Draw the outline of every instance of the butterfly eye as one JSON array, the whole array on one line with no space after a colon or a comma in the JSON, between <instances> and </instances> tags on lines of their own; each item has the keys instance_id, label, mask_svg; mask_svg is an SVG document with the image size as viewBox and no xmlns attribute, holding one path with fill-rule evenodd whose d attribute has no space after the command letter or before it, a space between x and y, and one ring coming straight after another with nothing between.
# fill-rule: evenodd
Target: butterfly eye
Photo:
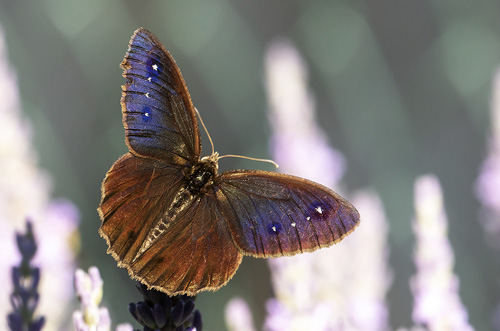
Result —
<instances>
[{"instance_id":1,"label":"butterfly eye","mask_svg":"<svg viewBox=\"0 0 500 331\"><path fill-rule=\"evenodd\" d=\"M280 233L282 229L282 227L280 223L279 223L274 222L267 225L267 231L269 234L276 235Z\"/></svg>"}]
</instances>

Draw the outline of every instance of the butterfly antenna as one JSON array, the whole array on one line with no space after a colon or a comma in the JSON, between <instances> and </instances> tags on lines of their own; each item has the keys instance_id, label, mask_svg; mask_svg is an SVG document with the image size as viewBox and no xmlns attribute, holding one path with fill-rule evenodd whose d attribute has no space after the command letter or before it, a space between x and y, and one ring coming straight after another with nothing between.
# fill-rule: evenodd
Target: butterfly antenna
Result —
<instances>
[{"instance_id":1,"label":"butterfly antenna","mask_svg":"<svg viewBox=\"0 0 500 331\"><path fill-rule=\"evenodd\" d=\"M195 106L195 110L202 125L208 137L211 144L212 150L212 155L215 154L214 145L210 135L205 125L199 112Z\"/></svg>"},{"instance_id":2,"label":"butterfly antenna","mask_svg":"<svg viewBox=\"0 0 500 331\"><path fill-rule=\"evenodd\" d=\"M219 159L229 157L241 158L256 161L265 162L273 164L276 168L279 168L279 166L275 161L268 159L263 159L250 157L246 156L236 155L228 155L218 156L217 154L216 158ZM214 155L215 154L214 145L210 135L205 125L199 112L195 106L195 110L202 125L208 137L211 144L212 150L212 155Z\"/></svg>"},{"instance_id":3,"label":"butterfly antenna","mask_svg":"<svg viewBox=\"0 0 500 331\"><path fill-rule=\"evenodd\" d=\"M265 162L273 164L276 168L279 168L279 166L275 161L268 159L263 159L250 157L246 156L236 155L222 155L224 156L220 156L219 159L229 157L241 158L256 161Z\"/></svg>"}]
</instances>

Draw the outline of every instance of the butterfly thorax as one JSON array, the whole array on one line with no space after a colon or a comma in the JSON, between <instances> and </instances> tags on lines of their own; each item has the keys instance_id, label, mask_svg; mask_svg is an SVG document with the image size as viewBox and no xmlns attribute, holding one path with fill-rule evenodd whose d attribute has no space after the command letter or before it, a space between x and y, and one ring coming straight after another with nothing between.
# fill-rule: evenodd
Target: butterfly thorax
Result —
<instances>
[{"instance_id":1,"label":"butterfly thorax","mask_svg":"<svg viewBox=\"0 0 500 331\"><path fill-rule=\"evenodd\" d=\"M206 192L207 186L212 185L214 177L217 175L217 170L218 166L217 161L218 154L214 154L203 158L198 162L191 167L186 169L185 176L185 186L188 192L193 196L197 196Z\"/></svg>"}]
</instances>

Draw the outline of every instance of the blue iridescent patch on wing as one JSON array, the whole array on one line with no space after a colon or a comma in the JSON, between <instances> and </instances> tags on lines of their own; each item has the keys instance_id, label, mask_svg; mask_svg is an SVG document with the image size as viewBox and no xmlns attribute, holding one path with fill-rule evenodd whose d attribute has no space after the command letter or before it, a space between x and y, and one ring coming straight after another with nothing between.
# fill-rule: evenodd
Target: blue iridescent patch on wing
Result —
<instances>
[{"instance_id":1,"label":"blue iridescent patch on wing","mask_svg":"<svg viewBox=\"0 0 500 331\"><path fill-rule=\"evenodd\" d=\"M150 107L146 106L143 109L142 115L141 116L143 121L147 123L148 122L150 121L151 117L151 111Z\"/></svg>"},{"instance_id":2,"label":"blue iridescent patch on wing","mask_svg":"<svg viewBox=\"0 0 500 331\"><path fill-rule=\"evenodd\" d=\"M151 79L151 82L158 82L158 80L163 70L161 63L152 57L148 57L145 62L148 80Z\"/></svg>"},{"instance_id":3,"label":"blue iridescent patch on wing","mask_svg":"<svg viewBox=\"0 0 500 331\"><path fill-rule=\"evenodd\" d=\"M310 217L310 220L324 220L328 218L329 210L322 202L318 201L314 202L313 202L309 205L308 212L309 210L308 217Z\"/></svg>"},{"instance_id":4,"label":"blue iridescent patch on wing","mask_svg":"<svg viewBox=\"0 0 500 331\"><path fill-rule=\"evenodd\" d=\"M280 233L282 230L282 225L279 223L273 222L269 224L266 227L267 232L272 235L276 235Z\"/></svg>"}]
</instances>

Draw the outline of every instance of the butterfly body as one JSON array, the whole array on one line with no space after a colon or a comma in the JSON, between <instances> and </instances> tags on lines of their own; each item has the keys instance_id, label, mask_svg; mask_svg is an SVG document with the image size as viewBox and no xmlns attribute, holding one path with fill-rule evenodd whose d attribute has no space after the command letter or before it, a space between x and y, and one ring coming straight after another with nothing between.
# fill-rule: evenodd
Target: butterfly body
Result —
<instances>
[{"instance_id":1,"label":"butterfly body","mask_svg":"<svg viewBox=\"0 0 500 331\"><path fill-rule=\"evenodd\" d=\"M190 193L193 195L203 194L206 193L208 186L213 185L215 178L217 174L217 170L218 166L217 161L218 154L214 154L209 157L205 157L201 159L201 161L192 166L186 177L186 186Z\"/></svg>"},{"instance_id":2,"label":"butterfly body","mask_svg":"<svg viewBox=\"0 0 500 331\"><path fill-rule=\"evenodd\" d=\"M171 295L180 294L194 295L200 291L215 290L226 284L236 271L244 255L267 258L292 255L311 251L337 243L354 230L359 223L359 214L349 202L330 189L319 184L299 177L258 170L235 170L218 173L218 153L201 157L201 141L194 107L179 69L170 54L152 33L141 28L133 34L122 66L127 83L122 87L122 115L129 152L116 161L108 172L102 184L102 198L98 210L102 223L99 231L108 244L108 252L118 261L118 265L127 269L132 277L151 287Z\"/></svg>"}]
</instances>

